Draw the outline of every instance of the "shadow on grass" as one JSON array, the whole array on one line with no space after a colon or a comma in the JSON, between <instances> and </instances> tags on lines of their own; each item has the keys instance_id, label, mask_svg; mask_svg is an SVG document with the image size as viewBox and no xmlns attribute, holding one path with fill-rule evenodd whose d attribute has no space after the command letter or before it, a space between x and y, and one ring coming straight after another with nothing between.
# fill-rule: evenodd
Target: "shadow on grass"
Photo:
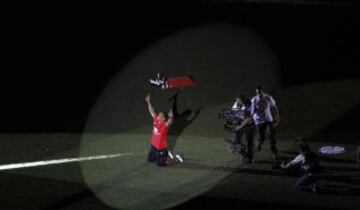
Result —
<instances>
[{"instance_id":1,"label":"shadow on grass","mask_svg":"<svg viewBox=\"0 0 360 210\"><path fill-rule=\"evenodd\" d=\"M169 99L169 100L173 102L172 104L172 108L174 115L174 121L169 130L169 137L168 146L170 150L174 150L174 149L181 134L184 130L187 127L192 123L193 123L195 119L199 116L201 107L200 109L199 107L195 112L195 113L190 109L186 109L186 110L180 113L178 110L178 100L179 92L178 92Z\"/></svg>"}]
</instances>

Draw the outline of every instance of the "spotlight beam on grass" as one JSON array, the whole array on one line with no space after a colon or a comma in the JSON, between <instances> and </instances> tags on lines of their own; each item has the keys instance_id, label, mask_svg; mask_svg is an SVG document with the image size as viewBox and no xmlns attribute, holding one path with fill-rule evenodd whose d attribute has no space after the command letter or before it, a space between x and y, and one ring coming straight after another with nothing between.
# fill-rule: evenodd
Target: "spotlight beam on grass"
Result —
<instances>
[{"instance_id":1,"label":"spotlight beam on grass","mask_svg":"<svg viewBox=\"0 0 360 210\"><path fill-rule=\"evenodd\" d=\"M65 163L76 162L86 161L95 160L106 159L120 157L129 155L133 155L133 153L123 153L121 154L115 154L101 155L85 157L73 158L58 159L52 160L37 161L33 162L18 163L12 164L0 165L0 171L15 169L23 168L34 167L49 165L61 164Z\"/></svg>"}]
</instances>

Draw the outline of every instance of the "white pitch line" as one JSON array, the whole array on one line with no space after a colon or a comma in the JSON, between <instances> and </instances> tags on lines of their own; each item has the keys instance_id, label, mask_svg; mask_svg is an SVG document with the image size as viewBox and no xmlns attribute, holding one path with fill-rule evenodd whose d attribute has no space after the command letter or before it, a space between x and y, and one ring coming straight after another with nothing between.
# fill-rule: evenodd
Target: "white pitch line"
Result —
<instances>
[{"instance_id":1,"label":"white pitch line","mask_svg":"<svg viewBox=\"0 0 360 210\"><path fill-rule=\"evenodd\" d=\"M0 165L0 171L21 168L34 167L48 165L60 164L65 163L76 162L94 160L105 159L119 157L129 155L133 155L133 153L123 153L121 154L117 154L101 155L85 157L74 158L70 158L53 160L49 160L32 162L18 163L12 164Z\"/></svg>"}]
</instances>

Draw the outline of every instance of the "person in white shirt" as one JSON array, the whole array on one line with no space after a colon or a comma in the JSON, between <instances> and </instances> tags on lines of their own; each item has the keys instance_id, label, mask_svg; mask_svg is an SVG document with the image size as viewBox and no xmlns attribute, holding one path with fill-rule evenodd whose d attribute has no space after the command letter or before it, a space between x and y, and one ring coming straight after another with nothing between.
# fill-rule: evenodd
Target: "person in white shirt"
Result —
<instances>
[{"instance_id":1,"label":"person in white shirt","mask_svg":"<svg viewBox=\"0 0 360 210\"><path fill-rule=\"evenodd\" d=\"M260 151L261 149L261 145L264 143L266 134L267 134L270 140L270 147L272 154L272 159L277 161L278 157L278 150L276 144L275 129L274 125L277 125L280 121L279 113L276 104L275 100L269 94L265 94L262 86L258 86L256 89L256 95L251 99L252 105L251 111L253 118L254 122L258 130L259 134L259 139L257 143L257 150Z\"/></svg>"}]
</instances>

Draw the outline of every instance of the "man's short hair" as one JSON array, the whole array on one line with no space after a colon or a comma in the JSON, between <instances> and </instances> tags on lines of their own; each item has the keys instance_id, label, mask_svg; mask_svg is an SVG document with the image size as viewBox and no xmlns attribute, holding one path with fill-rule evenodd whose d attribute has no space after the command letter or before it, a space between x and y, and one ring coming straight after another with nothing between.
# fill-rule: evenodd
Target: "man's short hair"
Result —
<instances>
[{"instance_id":1,"label":"man's short hair","mask_svg":"<svg viewBox=\"0 0 360 210\"><path fill-rule=\"evenodd\" d=\"M256 90L259 91L264 91L264 90L263 86L260 86L260 85L256 87Z\"/></svg>"},{"instance_id":2,"label":"man's short hair","mask_svg":"<svg viewBox=\"0 0 360 210\"><path fill-rule=\"evenodd\" d=\"M239 94L235 97L240 99L241 99L241 100L245 105L249 105L251 103L250 99L246 96L242 94Z\"/></svg>"},{"instance_id":3,"label":"man's short hair","mask_svg":"<svg viewBox=\"0 0 360 210\"><path fill-rule=\"evenodd\" d=\"M305 152L309 152L311 150L309 146L310 145L308 145L304 143L300 144L299 145L299 151L303 153Z\"/></svg>"}]
</instances>

